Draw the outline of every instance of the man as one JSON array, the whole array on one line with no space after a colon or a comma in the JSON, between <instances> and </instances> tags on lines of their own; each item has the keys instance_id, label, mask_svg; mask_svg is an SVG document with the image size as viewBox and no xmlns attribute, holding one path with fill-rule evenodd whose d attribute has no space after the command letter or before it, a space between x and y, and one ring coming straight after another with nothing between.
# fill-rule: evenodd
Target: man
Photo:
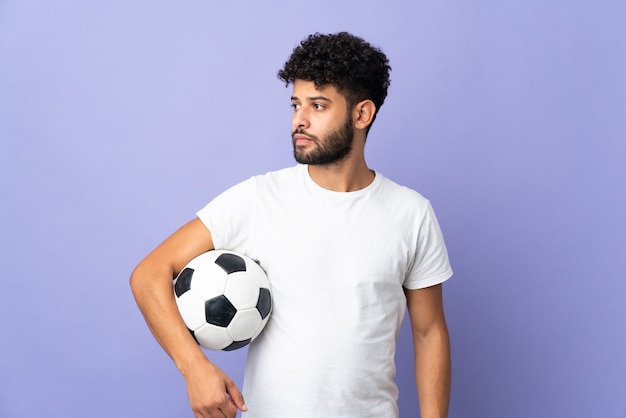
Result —
<instances>
[{"instance_id":1,"label":"man","mask_svg":"<svg viewBox=\"0 0 626 418\"><path fill-rule=\"evenodd\" d=\"M132 290L150 329L184 376L191 406L196 417L235 417L238 408L247 417L398 417L394 356L397 333L408 305L415 352L415 369L421 417L447 417L450 380L449 339L443 311L441 284L452 275L442 235L429 202L416 192L396 184L368 167L363 154L368 131L386 97L390 70L386 55L361 39L345 32L332 35L311 35L294 50L278 77L292 86L292 136L296 166L252 178L229 189L200 210L197 218L185 225L154 250L137 267L131 277ZM272 284L274 310L263 333L250 345L243 386L246 402L233 381L204 355L182 322L174 302L172 279L190 259L215 247L240 252L260 262Z\"/></svg>"}]
</instances>

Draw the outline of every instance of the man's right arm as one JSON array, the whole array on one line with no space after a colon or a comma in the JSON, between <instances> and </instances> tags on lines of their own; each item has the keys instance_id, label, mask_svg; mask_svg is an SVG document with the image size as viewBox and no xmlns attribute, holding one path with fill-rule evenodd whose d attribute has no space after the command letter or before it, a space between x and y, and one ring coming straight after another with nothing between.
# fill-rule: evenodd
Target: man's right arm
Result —
<instances>
[{"instance_id":1,"label":"man's right arm","mask_svg":"<svg viewBox=\"0 0 626 418\"><path fill-rule=\"evenodd\" d=\"M176 306L172 285L173 278L191 259L204 252L214 249L211 233L200 220L196 218L182 227L162 243L142 260L132 273L130 280L132 292L149 328L159 343L172 359L185 379L191 407L196 417L205 417L218 416L235 417L237 409L246 410L243 398L233 381L216 366L208 360L184 324Z\"/></svg>"}]
</instances>

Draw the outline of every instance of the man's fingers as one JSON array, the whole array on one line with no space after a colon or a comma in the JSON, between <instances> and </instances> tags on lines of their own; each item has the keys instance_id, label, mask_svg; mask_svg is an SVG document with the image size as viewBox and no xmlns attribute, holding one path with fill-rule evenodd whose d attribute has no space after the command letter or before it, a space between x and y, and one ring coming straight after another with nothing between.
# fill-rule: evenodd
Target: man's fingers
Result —
<instances>
[{"instance_id":1,"label":"man's fingers","mask_svg":"<svg viewBox=\"0 0 626 418\"><path fill-rule=\"evenodd\" d=\"M236 386L233 381L229 381L226 386L227 392L230 398L230 400L234 407L242 411L248 411L242 394Z\"/></svg>"},{"instance_id":2,"label":"man's fingers","mask_svg":"<svg viewBox=\"0 0 626 418\"><path fill-rule=\"evenodd\" d=\"M208 404L200 407L193 408L195 418L236 418L237 408L229 396L225 394L224 398L220 401L213 403L210 407Z\"/></svg>"}]
</instances>

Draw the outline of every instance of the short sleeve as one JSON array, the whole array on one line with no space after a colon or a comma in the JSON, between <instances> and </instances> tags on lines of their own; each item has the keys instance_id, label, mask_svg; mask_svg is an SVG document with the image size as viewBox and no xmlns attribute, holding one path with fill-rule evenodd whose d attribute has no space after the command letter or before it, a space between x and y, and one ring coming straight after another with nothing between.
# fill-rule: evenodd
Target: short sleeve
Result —
<instances>
[{"instance_id":1,"label":"short sleeve","mask_svg":"<svg viewBox=\"0 0 626 418\"><path fill-rule=\"evenodd\" d=\"M429 201L426 210L420 224L418 231L415 256L414 260L405 280L403 286L408 289L417 289L432 286L443 282L449 279L453 273L450 265L447 250L442 233L433 209Z\"/></svg>"},{"instance_id":2,"label":"short sleeve","mask_svg":"<svg viewBox=\"0 0 626 418\"><path fill-rule=\"evenodd\" d=\"M236 250L241 248L251 230L254 218L255 204L256 183L254 178L250 178L228 189L216 197L196 214L212 234L213 243L216 249L223 249Z\"/></svg>"}]
</instances>

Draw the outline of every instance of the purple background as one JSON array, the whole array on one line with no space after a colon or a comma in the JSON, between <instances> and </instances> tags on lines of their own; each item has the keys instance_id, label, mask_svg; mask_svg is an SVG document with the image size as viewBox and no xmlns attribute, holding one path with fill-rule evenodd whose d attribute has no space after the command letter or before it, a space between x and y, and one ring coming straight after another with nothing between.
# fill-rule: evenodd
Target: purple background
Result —
<instances>
[{"instance_id":1,"label":"purple background","mask_svg":"<svg viewBox=\"0 0 626 418\"><path fill-rule=\"evenodd\" d=\"M132 269L142 257L220 191L252 175L291 165L289 91L274 76L298 41L311 32L353 31L385 49L393 66L391 92L371 132L366 151L371 166L395 180L416 189L433 201L447 241L456 276L445 287L447 316L453 344L453 387L450 416L463 418L568 417L626 417L626 256L626 112L626 3L619 1L401 1L233 2L217 5L207 1L0 1L0 216L2 300L0 304L0 417L191 417L182 378L148 331L132 299L127 280ZM409 333L403 328L397 354L401 417L417 417ZM246 353L210 354L239 384Z\"/></svg>"}]
</instances>

